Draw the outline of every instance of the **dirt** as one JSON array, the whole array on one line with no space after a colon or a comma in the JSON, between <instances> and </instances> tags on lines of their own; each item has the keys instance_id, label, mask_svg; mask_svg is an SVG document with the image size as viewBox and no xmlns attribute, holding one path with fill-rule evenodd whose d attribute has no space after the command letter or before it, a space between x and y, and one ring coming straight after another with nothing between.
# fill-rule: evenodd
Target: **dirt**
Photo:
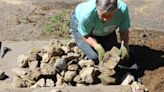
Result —
<instances>
[{"instance_id":1,"label":"dirt","mask_svg":"<svg viewBox=\"0 0 164 92\"><path fill-rule=\"evenodd\" d=\"M162 8L159 9L157 6L159 6L163 7L162 4L163 0L158 0L158 2L153 0L148 1L148 0L139 1L133 0L124 0L129 4L130 8L130 13L132 21L132 27L130 30L130 48L132 52L134 57L132 58L133 62L138 62L140 66L140 70L137 72L137 76L140 77L141 81L150 91L151 92L163 92L164 90L164 38L163 21L162 21L164 17L162 16L163 12ZM61 0L44 0L41 1L37 0L11 0L0 0L0 11L1 9L0 16L1 14L0 19L1 19L0 24L0 41L28 41L41 40L58 39L70 39L71 37L69 30L69 28L61 32L60 30L56 30L52 32L46 32L45 30L45 26L47 23L50 17L56 15L54 14L58 14L59 11L65 11L69 13L68 16L73 10L73 9L81 0L78 2L65 2ZM64 20L61 24L65 22ZM57 27L59 26L55 26L53 27Z\"/></svg>"}]
</instances>

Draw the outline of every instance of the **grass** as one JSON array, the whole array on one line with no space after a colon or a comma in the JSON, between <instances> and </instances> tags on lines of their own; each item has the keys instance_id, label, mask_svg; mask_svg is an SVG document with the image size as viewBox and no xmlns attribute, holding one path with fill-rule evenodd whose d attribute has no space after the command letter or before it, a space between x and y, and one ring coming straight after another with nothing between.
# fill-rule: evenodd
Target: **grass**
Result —
<instances>
[{"instance_id":1,"label":"grass","mask_svg":"<svg viewBox=\"0 0 164 92\"><path fill-rule=\"evenodd\" d=\"M52 15L54 16L49 17L49 18L46 24L45 29L44 31L47 32L51 32L58 31L62 32L67 31L69 30L69 26L70 22L68 21L70 21L69 16L70 18L70 12L72 11L68 10L59 10L61 11L57 11L56 14Z\"/></svg>"}]
</instances>

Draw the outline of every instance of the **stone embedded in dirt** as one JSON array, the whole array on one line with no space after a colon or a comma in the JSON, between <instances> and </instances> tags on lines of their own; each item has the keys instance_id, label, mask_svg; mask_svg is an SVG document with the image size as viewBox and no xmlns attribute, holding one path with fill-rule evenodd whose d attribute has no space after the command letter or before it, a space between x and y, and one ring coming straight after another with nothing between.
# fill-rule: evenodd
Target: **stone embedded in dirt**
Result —
<instances>
[{"instance_id":1,"label":"stone embedded in dirt","mask_svg":"<svg viewBox=\"0 0 164 92\"><path fill-rule=\"evenodd\" d=\"M72 64L68 66L68 70L71 71L77 71L78 69L78 65L76 64Z\"/></svg>"},{"instance_id":2,"label":"stone embedded in dirt","mask_svg":"<svg viewBox=\"0 0 164 92\"><path fill-rule=\"evenodd\" d=\"M94 61L90 60L86 60L82 59L84 60L80 60L78 64L81 65L79 66L83 68L84 67L93 67L95 65Z\"/></svg>"},{"instance_id":3,"label":"stone embedded in dirt","mask_svg":"<svg viewBox=\"0 0 164 92\"><path fill-rule=\"evenodd\" d=\"M25 69L17 68L13 68L11 71L17 76L23 78L26 74L27 76L27 71L23 70Z\"/></svg>"},{"instance_id":4,"label":"stone embedded in dirt","mask_svg":"<svg viewBox=\"0 0 164 92\"><path fill-rule=\"evenodd\" d=\"M53 66L53 65L48 64L44 64L41 68L41 74L44 75L55 75L56 74L56 70L55 69Z\"/></svg>"},{"instance_id":5,"label":"stone embedded in dirt","mask_svg":"<svg viewBox=\"0 0 164 92\"><path fill-rule=\"evenodd\" d=\"M17 66L20 67L27 67L28 65L28 57L24 55L19 55L21 56L18 56Z\"/></svg>"},{"instance_id":6,"label":"stone embedded in dirt","mask_svg":"<svg viewBox=\"0 0 164 92\"><path fill-rule=\"evenodd\" d=\"M60 75L58 74L56 75L57 79L56 86L62 86L64 83L64 78Z\"/></svg>"},{"instance_id":7,"label":"stone embedded in dirt","mask_svg":"<svg viewBox=\"0 0 164 92\"><path fill-rule=\"evenodd\" d=\"M55 85L54 81L51 79L46 79L46 87L54 87Z\"/></svg>"},{"instance_id":8,"label":"stone embedded in dirt","mask_svg":"<svg viewBox=\"0 0 164 92\"><path fill-rule=\"evenodd\" d=\"M65 70L67 67L66 61L63 59L57 59L54 65L55 68L60 71L63 70Z\"/></svg>"},{"instance_id":9,"label":"stone embedded in dirt","mask_svg":"<svg viewBox=\"0 0 164 92\"><path fill-rule=\"evenodd\" d=\"M87 68L83 68L80 72L81 80L86 83L89 83L90 84L94 82L95 75L94 68L95 67L85 67Z\"/></svg>"},{"instance_id":10,"label":"stone embedded in dirt","mask_svg":"<svg viewBox=\"0 0 164 92\"><path fill-rule=\"evenodd\" d=\"M120 60L120 51L117 47L113 47L111 50L105 53L104 57L102 62L100 62L100 65L102 65L110 69L114 69L119 62Z\"/></svg>"},{"instance_id":11,"label":"stone embedded in dirt","mask_svg":"<svg viewBox=\"0 0 164 92\"><path fill-rule=\"evenodd\" d=\"M29 70L33 70L34 69L39 65L39 61L35 60L33 61L28 61Z\"/></svg>"},{"instance_id":12,"label":"stone embedded in dirt","mask_svg":"<svg viewBox=\"0 0 164 92\"><path fill-rule=\"evenodd\" d=\"M27 86L24 80L20 78L15 76L16 77L13 77L12 87L15 88L27 87Z\"/></svg>"},{"instance_id":13,"label":"stone embedded in dirt","mask_svg":"<svg viewBox=\"0 0 164 92\"><path fill-rule=\"evenodd\" d=\"M43 78L41 78L38 82L30 87L31 88L32 88L45 87L45 79Z\"/></svg>"},{"instance_id":14,"label":"stone embedded in dirt","mask_svg":"<svg viewBox=\"0 0 164 92\"><path fill-rule=\"evenodd\" d=\"M77 74L76 71L67 71L65 74L64 78L65 82L71 82L76 75Z\"/></svg>"},{"instance_id":15,"label":"stone embedded in dirt","mask_svg":"<svg viewBox=\"0 0 164 92\"><path fill-rule=\"evenodd\" d=\"M4 71L2 70L0 70L0 80L2 80L6 79L7 76L6 76Z\"/></svg>"},{"instance_id":16,"label":"stone embedded in dirt","mask_svg":"<svg viewBox=\"0 0 164 92\"><path fill-rule=\"evenodd\" d=\"M115 84L116 80L115 82L115 78L113 78L105 74L101 74L97 77L102 81L100 82L104 85Z\"/></svg>"}]
</instances>

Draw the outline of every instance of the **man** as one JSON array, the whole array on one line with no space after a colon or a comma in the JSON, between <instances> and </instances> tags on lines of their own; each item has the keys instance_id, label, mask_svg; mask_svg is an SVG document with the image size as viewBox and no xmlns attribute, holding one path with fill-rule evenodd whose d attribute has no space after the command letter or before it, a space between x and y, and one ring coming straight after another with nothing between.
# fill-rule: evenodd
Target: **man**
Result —
<instances>
[{"instance_id":1,"label":"man","mask_svg":"<svg viewBox=\"0 0 164 92\"><path fill-rule=\"evenodd\" d=\"M127 5L121 0L89 0L86 2L84 2L78 5L73 13L72 13L71 17L70 21L71 19L70 25L71 23L71 32L76 42L78 47L85 53L88 59L91 59L97 63L99 62L97 61L101 61L106 51L109 51L112 47L117 45L117 39L115 30L118 28L119 28L119 30L121 41L124 41L125 44L123 45L126 47L125 54L124 56L128 56L128 43L129 35L128 37L129 32L130 22Z\"/></svg>"}]
</instances>

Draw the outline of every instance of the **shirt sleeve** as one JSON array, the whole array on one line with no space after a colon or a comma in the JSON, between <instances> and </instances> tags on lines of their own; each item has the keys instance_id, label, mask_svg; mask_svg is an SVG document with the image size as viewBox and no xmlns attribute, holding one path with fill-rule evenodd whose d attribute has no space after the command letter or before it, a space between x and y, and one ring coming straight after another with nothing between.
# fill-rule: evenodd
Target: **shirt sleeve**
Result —
<instances>
[{"instance_id":1,"label":"shirt sleeve","mask_svg":"<svg viewBox=\"0 0 164 92\"><path fill-rule=\"evenodd\" d=\"M93 23L89 23L92 21L88 19L83 19L82 21L78 23L78 30L82 36L85 36L91 34L91 33L93 29Z\"/></svg>"},{"instance_id":2,"label":"shirt sleeve","mask_svg":"<svg viewBox=\"0 0 164 92\"><path fill-rule=\"evenodd\" d=\"M129 16L128 7L126 7L125 12L123 14L123 18L121 22L119 27L120 31L127 31L129 29L130 25L130 20Z\"/></svg>"}]
</instances>

